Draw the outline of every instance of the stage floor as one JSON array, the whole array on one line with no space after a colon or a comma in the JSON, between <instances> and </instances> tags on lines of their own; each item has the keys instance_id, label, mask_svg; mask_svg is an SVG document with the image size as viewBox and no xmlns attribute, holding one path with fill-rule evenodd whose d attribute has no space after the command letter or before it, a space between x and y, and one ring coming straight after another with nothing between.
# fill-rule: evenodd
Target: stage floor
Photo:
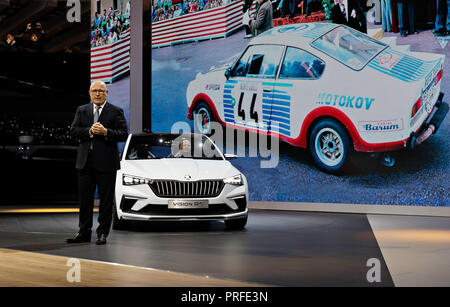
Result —
<instances>
[{"instance_id":1,"label":"stage floor","mask_svg":"<svg viewBox=\"0 0 450 307\"><path fill-rule=\"evenodd\" d=\"M111 231L107 246L98 246L93 243L69 245L65 243L65 239L72 236L77 230L78 215L74 213L66 213L6 214L0 215L0 248L117 263L221 279L277 286L393 286L393 282L366 215L348 214L311 213L251 210L247 228L243 231L226 231L222 222L212 222L206 225L191 222L177 223L135 224L130 231ZM369 258L378 258L381 263L381 283L368 283L366 276L369 269L366 265Z\"/></svg>"},{"instance_id":2,"label":"stage floor","mask_svg":"<svg viewBox=\"0 0 450 307\"><path fill-rule=\"evenodd\" d=\"M0 213L0 256L4 264L0 267L1 285L44 284L42 277L49 273L50 285L68 286L65 273L68 269L66 262L68 258L52 257L57 256L81 259L86 271L85 275L90 276L83 285L114 286L118 285L183 286L247 286L258 285L281 286L450 286L450 218L432 217L372 215L259 210L250 210L247 228L242 231L226 231L222 222L200 223L189 222L177 223L134 223L129 231L111 231L106 246L96 246L94 242L70 245L64 242L77 231L78 213L39 213ZM368 283L368 260L374 258L380 261L381 283ZM113 263L111 277L106 278L90 260L103 266ZM55 263L54 270L45 269L49 263ZM30 264L35 266L32 276L28 268ZM26 276L22 284L19 276ZM122 264L125 269L116 271Z\"/></svg>"}]
</instances>

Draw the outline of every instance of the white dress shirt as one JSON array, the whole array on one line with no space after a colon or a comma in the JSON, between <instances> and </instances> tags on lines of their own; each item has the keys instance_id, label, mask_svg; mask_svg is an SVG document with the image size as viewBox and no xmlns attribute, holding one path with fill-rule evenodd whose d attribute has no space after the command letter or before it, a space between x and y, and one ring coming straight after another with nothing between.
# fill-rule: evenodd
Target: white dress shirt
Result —
<instances>
[{"instance_id":1,"label":"white dress shirt","mask_svg":"<svg viewBox=\"0 0 450 307\"><path fill-rule=\"evenodd\" d=\"M99 113L99 118L100 116L102 111L107 102L106 100L101 106L100 104ZM96 108L97 105L93 103L92 102L93 108L93 116L95 116ZM89 130L89 134L92 139L93 135L93 133L92 135L91 130Z\"/></svg>"},{"instance_id":2,"label":"white dress shirt","mask_svg":"<svg viewBox=\"0 0 450 307\"><path fill-rule=\"evenodd\" d=\"M106 100L101 106L100 104L99 115L100 116L102 111L104 107L107 102ZM93 115L95 115L96 109L97 104L96 106L96 104L92 103L93 107Z\"/></svg>"},{"instance_id":3,"label":"white dress shirt","mask_svg":"<svg viewBox=\"0 0 450 307\"><path fill-rule=\"evenodd\" d=\"M343 10L342 6L343 7L344 5L345 9L345 17L348 22L349 17L348 2L348 0L342 0L344 1L340 4L340 8L342 12Z\"/></svg>"}]
</instances>

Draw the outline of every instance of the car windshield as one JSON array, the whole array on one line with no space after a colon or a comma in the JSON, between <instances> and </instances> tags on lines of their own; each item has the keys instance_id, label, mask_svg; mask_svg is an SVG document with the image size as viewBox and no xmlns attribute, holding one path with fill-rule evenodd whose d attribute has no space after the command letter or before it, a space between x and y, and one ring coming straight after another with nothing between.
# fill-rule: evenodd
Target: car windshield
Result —
<instances>
[{"instance_id":1,"label":"car windshield","mask_svg":"<svg viewBox=\"0 0 450 307\"><path fill-rule=\"evenodd\" d=\"M371 38L357 31L345 26L339 26L312 42L312 46L334 58L353 69L360 70L374 57L385 48L388 46Z\"/></svg>"},{"instance_id":2,"label":"car windshield","mask_svg":"<svg viewBox=\"0 0 450 307\"><path fill-rule=\"evenodd\" d=\"M223 160L223 157L213 142L205 136L200 134L152 134L148 135L140 135L132 136L125 159L128 160L136 160L157 159L168 158L179 159L183 158L196 159Z\"/></svg>"}]
</instances>

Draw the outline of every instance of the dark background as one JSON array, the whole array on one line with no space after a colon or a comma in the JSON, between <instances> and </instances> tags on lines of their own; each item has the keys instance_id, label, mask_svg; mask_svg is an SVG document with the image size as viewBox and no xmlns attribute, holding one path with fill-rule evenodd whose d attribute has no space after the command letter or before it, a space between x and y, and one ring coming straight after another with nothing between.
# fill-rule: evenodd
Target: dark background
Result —
<instances>
[{"instance_id":1,"label":"dark background","mask_svg":"<svg viewBox=\"0 0 450 307\"><path fill-rule=\"evenodd\" d=\"M70 138L69 128L77 106L89 102L88 92L90 81L90 46L89 42L90 18L90 1L81 0L81 22L67 22L66 13L72 7L67 7L67 1L9 0L0 5L0 98L1 104L0 127L0 165L2 172L0 183L3 192L1 205L20 204L55 201L77 201L77 186L74 162L76 155L76 142ZM40 43L39 48L29 48L25 31L28 22L34 27L37 22L42 24L45 34L39 37ZM8 33L15 34L17 43L16 48L10 50L6 45L6 37ZM31 32L38 32L35 28Z\"/></svg>"}]
</instances>

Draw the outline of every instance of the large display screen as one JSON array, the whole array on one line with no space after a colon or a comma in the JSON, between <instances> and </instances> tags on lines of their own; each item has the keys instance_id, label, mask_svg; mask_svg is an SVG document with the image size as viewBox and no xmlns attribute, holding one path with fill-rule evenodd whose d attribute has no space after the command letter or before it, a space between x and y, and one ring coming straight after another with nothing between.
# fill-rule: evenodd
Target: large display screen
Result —
<instances>
[{"instance_id":1,"label":"large display screen","mask_svg":"<svg viewBox=\"0 0 450 307\"><path fill-rule=\"evenodd\" d=\"M130 25L131 15L131 5L130 1L118 1L111 0L107 1L91 1L90 60L91 66L91 81L100 80L106 83L109 91L108 102L121 107L124 111L127 120L129 123L130 95L130 41L131 29Z\"/></svg>"},{"instance_id":2,"label":"large display screen","mask_svg":"<svg viewBox=\"0 0 450 307\"><path fill-rule=\"evenodd\" d=\"M369 25L369 34L329 22L323 12L314 12L306 17L299 7L295 19L282 18L274 9L274 27L259 35L245 31L243 11L253 19L257 11L256 2L246 11L243 0L219 1L152 1L144 19L144 39L152 47L145 56L152 59L146 68L151 74L151 94L144 104L151 105L151 125L147 129L156 132L195 131L208 134L225 152L238 154L239 158L231 162L248 177L250 201L362 204L448 207L450 186L447 178L450 174L449 134L450 128L448 118L434 126L439 130L425 141L421 141L431 130L426 131L441 102L440 92L444 93L444 102L450 93L450 77L448 67L450 53L430 31L427 35L405 39L380 32L380 26ZM421 16L417 26L428 31L432 17Z\"/></svg>"}]
</instances>

